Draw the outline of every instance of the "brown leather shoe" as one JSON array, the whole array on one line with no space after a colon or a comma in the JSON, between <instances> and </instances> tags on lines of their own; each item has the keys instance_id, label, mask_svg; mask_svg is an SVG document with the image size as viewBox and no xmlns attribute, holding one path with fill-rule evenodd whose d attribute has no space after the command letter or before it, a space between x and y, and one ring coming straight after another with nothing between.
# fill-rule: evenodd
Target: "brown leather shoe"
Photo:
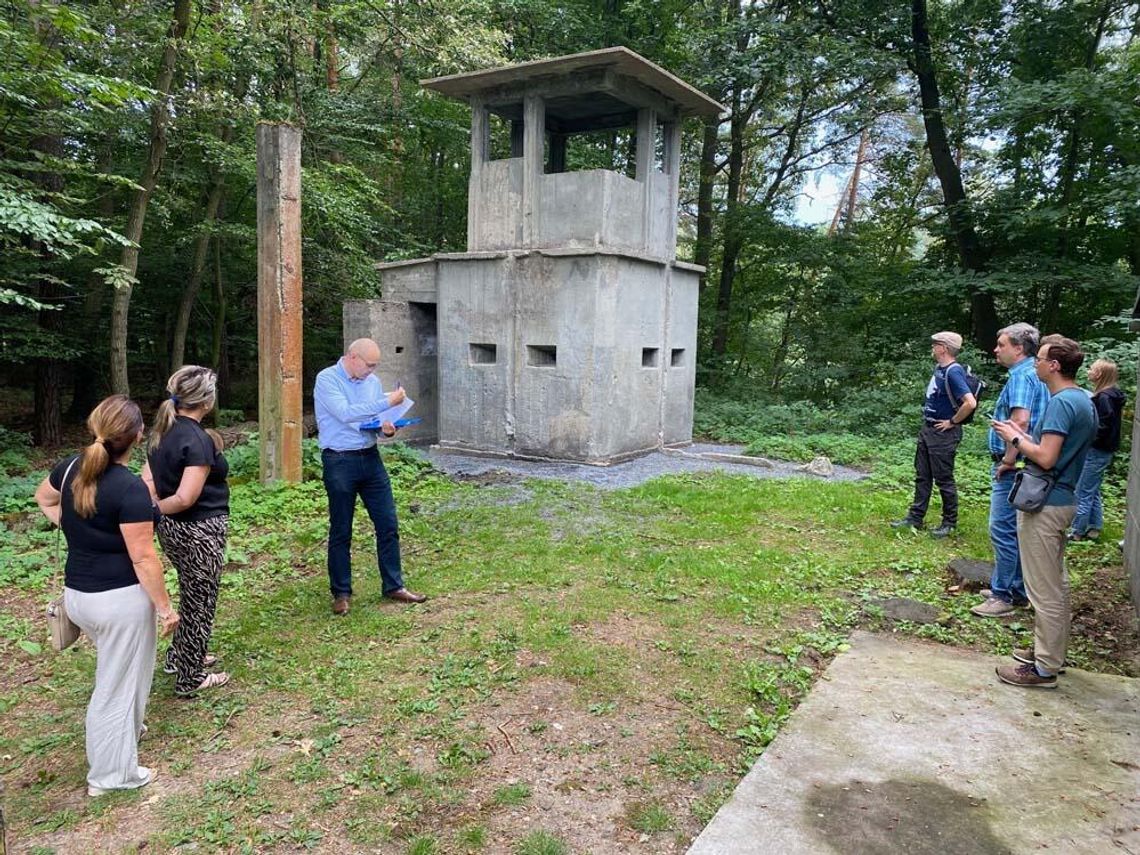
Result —
<instances>
[{"instance_id":1,"label":"brown leather shoe","mask_svg":"<svg viewBox=\"0 0 1140 855\"><path fill-rule=\"evenodd\" d=\"M350 597L347 595L334 597L332 605L332 611L334 615L341 616L345 615L349 612L350 606Z\"/></svg>"},{"instance_id":2,"label":"brown leather shoe","mask_svg":"<svg viewBox=\"0 0 1140 855\"><path fill-rule=\"evenodd\" d=\"M401 588L384 595L385 598L405 603L414 604L424 603L427 599L426 595L412 592L405 588Z\"/></svg>"}]
</instances>

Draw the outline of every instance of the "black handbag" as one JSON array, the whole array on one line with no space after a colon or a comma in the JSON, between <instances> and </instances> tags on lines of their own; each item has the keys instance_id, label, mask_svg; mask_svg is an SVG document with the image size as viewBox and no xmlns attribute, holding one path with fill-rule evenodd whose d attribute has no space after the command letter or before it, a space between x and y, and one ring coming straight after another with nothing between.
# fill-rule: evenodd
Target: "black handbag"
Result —
<instances>
[{"instance_id":1,"label":"black handbag","mask_svg":"<svg viewBox=\"0 0 1140 855\"><path fill-rule=\"evenodd\" d=\"M1055 469L1046 470L1031 461L1026 461L1024 468L1016 473L1013 485L1008 495L1008 502L1020 511L1031 513L1040 511L1044 506L1057 480L1057 473Z\"/></svg>"}]
</instances>

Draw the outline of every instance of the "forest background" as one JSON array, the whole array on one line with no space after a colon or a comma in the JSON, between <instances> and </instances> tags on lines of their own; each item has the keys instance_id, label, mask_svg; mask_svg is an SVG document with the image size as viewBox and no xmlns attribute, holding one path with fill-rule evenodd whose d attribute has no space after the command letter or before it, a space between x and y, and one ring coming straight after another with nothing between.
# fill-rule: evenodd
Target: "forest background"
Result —
<instances>
[{"instance_id":1,"label":"forest background","mask_svg":"<svg viewBox=\"0 0 1140 855\"><path fill-rule=\"evenodd\" d=\"M909 438L929 367L929 333L949 327L967 334L966 362L999 380L989 349L1000 326L1020 319L1082 340L1092 356L1116 357L1131 388L1137 348L1126 326L1140 273L1140 4L1123 0L912 1L852 0L660 0L438 0L83 2L3 0L0 43L0 377L21 412L5 427L52 446L109 390L157 403L170 368L189 361L219 368L223 419L256 411L255 123L282 119L304 125L303 184L306 384L341 351L341 301L380 294L376 262L464 249L470 111L419 88L420 78L624 44L699 87L730 110L721 122L685 125L678 255L708 267L700 288L699 430L771 447L819 434ZM606 132L579 141L569 167L628 168L634 146L628 134ZM829 223L807 226L796 220L822 182L848 186ZM816 451L843 449L812 438Z\"/></svg>"}]
</instances>

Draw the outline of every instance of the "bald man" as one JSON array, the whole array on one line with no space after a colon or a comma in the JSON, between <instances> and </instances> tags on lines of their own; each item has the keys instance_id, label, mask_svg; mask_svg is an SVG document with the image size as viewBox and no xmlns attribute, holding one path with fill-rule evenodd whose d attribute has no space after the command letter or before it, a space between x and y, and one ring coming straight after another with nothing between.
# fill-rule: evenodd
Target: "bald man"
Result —
<instances>
[{"instance_id":1,"label":"bald man","mask_svg":"<svg viewBox=\"0 0 1140 855\"><path fill-rule=\"evenodd\" d=\"M386 394L375 372L380 356L379 346L372 339L359 339L352 342L337 363L321 371L316 378L314 400L319 445L322 451L323 477L329 504L328 566L333 614L340 616L348 614L352 592L350 552L353 520L357 495L361 498L375 528L378 561L384 597L404 603L423 603L427 596L407 590L403 583L396 511L389 478L378 453L376 431L360 430L360 424L372 420L382 411L403 401L406 396L402 388ZM379 431L389 438L395 434L395 426L386 420Z\"/></svg>"}]
</instances>

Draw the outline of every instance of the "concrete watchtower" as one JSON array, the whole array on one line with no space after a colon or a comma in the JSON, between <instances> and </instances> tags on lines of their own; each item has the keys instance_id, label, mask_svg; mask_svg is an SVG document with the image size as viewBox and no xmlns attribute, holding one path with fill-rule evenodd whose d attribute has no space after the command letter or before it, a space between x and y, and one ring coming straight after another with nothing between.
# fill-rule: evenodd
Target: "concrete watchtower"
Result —
<instances>
[{"instance_id":1,"label":"concrete watchtower","mask_svg":"<svg viewBox=\"0 0 1140 855\"><path fill-rule=\"evenodd\" d=\"M385 386L402 377L425 420L418 433L446 448L488 454L563 459L604 465L666 445L691 441L699 267L675 261L681 120L687 116L715 116L724 111L719 104L639 55L621 47L424 81L421 85L472 105L472 144L468 207L468 251L381 266L384 298L345 305L345 338L369 335L381 343ZM598 133L624 133L632 176L607 168L575 169L598 152Z\"/></svg>"}]
</instances>

